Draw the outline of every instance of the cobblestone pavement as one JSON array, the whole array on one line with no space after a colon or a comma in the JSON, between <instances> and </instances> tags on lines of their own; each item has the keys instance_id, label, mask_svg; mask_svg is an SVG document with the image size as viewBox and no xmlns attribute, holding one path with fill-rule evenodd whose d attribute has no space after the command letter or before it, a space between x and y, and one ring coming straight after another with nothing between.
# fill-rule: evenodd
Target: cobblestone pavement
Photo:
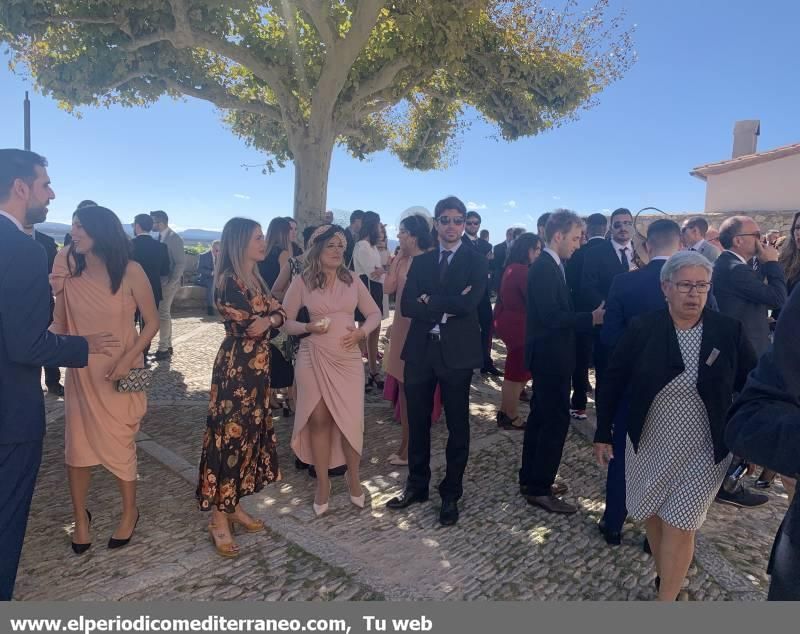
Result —
<instances>
[{"instance_id":1,"label":"cobblestone pavement","mask_svg":"<svg viewBox=\"0 0 800 634\"><path fill-rule=\"evenodd\" d=\"M608 548L595 527L603 509L604 475L594 462L586 434L592 419L569 434L560 475L570 488L566 498L581 509L575 517L554 516L527 505L517 492L516 479L522 433L499 431L493 421L500 381L477 377L473 383L471 452L458 526L439 527L435 485L442 476L446 427L442 422L433 425L432 501L396 513L385 509L384 502L402 487L406 469L388 466L386 459L399 445L399 425L392 421L390 408L377 393L368 394L361 479L369 496L366 510L350 506L343 478L334 478L330 514L316 519L311 507L315 483L305 471L295 470L289 444L293 419L277 418L283 480L246 499L245 506L269 525L268 533L236 537L244 554L236 560L222 560L213 551L206 530L207 517L196 510L194 490L212 363L222 336L222 328L214 319L187 316L176 319L173 340L176 354L172 362L158 366L139 440L139 505L142 517L131 545L114 553L105 547L119 513L119 500L112 476L96 468L90 498L94 546L79 558L69 548L72 519L63 463L63 402L47 397L49 424L45 455L36 492L16 590L16 599L157 599L336 600L400 599L589 600L646 600L654 598L652 560L641 551L642 527L626 523L622 547ZM702 532L683 598L695 600L762 600L769 582L765 571L771 543L787 505L782 487L775 485L768 505L751 511L714 504Z\"/></svg>"}]
</instances>

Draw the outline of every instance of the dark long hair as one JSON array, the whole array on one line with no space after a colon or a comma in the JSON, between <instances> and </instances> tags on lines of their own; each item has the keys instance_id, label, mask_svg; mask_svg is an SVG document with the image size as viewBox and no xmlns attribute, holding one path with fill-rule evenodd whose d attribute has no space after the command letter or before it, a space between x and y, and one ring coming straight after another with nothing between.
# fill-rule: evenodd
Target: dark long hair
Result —
<instances>
[{"instance_id":1,"label":"dark long hair","mask_svg":"<svg viewBox=\"0 0 800 634\"><path fill-rule=\"evenodd\" d=\"M120 287L129 262L132 248L130 240L126 234L118 217L110 210L104 207L96 206L86 206L76 210L73 217L77 218L83 228L92 239L94 243L92 251L106 266L111 283L112 294L116 294ZM85 255L76 253L73 242L69 247L68 258L68 266L70 273L73 277L79 277L86 268L86 260Z\"/></svg>"},{"instance_id":2,"label":"dark long hair","mask_svg":"<svg viewBox=\"0 0 800 634\"><path fill-rule=\"evenodd\" d=\"M410 215L402 220L400 224L402 228L406 230L410 236L416 238L417 242L417 247L424 252L430 250L433 246L433 240L429 225L426 219L419 215Z\"/></svg>"},{"instance_id":3,"label":"dark long hair","mask_svg":"<svg viewBox=\"0 0 800 634\"><path fill-rule=\"evenodd\" d=\"M379 232L380 218L379 214L371 211L366 211L363 216L361 228L359 236L359 240L367 239L372 246L375 246L379 238Z\"/></svg>"},{"instance_id":4,"label":"dark long hair","mask_svg":"<svg viewBox=\"0 0 800 634\"><path fill-rule=\"evenodd\" d=\"M529 249L537 249L537 245L542 249L542 239L537 235L529 232L525 232L515 239L507 256L506 265L515 264L522 264L526 266L530 265L529 256Z\"/></svg>"},{"instance_id":5,"label":"dark long hair","mask_svg":"<svg viewBox=\"0 0 800 634\"><path fill-rule=\"evenodd\" d=\"M779 257L779 262L784 270L785 275L788 282L793 285L800 279L800 254L795 237L795 230L800 222L800 211L794 215L790 233L787 237L781 250Z\"/></svg>"}]
</instances>

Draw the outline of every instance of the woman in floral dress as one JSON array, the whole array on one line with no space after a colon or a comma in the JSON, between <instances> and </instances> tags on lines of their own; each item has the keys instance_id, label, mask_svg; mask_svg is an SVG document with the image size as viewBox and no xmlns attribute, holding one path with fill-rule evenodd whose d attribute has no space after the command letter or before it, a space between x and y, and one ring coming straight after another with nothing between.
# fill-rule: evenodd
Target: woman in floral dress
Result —
<instances>
[{"instance_id":1,"label":"woman in floral dress","mask_svg":"<svg viewBox=\"0 0 800 634\"><path fill-rule=\"evenodd\" d=\"M253 518L240 507L240 498L258 491L266 484L280 479L274 430L269 408L270 386L270 352L268 336L270 328L280 328L286 318L281 306L270 294L258 270L258 263L266 257L266 247L261 226L251 220L236 217L227 222L223 231L219 266L215 281L215 303L224 320L226 334L214 364L207 421L199 469L199 481L196 494L201 510L213 512L208 531L219 555L226 557L237 557L239 552L232 536L232 525L239 525L250 533L264 530L264 522Z\"/></svg>"}]
</instances>

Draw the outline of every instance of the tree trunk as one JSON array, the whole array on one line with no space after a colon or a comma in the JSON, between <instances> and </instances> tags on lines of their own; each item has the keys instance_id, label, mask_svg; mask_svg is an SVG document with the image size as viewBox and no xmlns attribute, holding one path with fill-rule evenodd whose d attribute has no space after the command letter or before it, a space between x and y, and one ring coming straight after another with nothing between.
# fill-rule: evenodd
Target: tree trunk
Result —
<instances>
[{"instance_id":1,"label":"tree trunk","mask_svg":"<svg viewBox=\"0 0 800 634\"><path fill-rule=\"evenodd\" d=\"M318 225L322 223L326 209L328 178L335 138L334 134L318 135L316 139L306 138L294 144L293 151L295 174L294 207L294 216L301 228L311 225Z\"/></svg>"}]
</instances>

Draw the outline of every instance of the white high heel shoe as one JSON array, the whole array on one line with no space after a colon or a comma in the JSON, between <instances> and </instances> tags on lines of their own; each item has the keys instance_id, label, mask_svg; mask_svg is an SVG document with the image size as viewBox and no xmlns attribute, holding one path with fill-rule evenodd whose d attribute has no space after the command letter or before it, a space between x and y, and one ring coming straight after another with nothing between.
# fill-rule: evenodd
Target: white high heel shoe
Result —
<instances>
[{"instance_id":1,"label":"white high heel shoe","mask_svg":"<svg viewBox=\"0 0 800 634\"><path fill-rule=\"evenodd\" d=\"M321 504L317 504L314 500L313 505L313 509L317 518L323 515L328 512L332 486L332 483L329 482L329 491L328 502Z\"/></svg>"},{"instance_id":2,"label":"white high heel shoe","mask_svg":"<svg viewBox=\"0 0 800 634\"><path fill-rule=\"evenodd\" d=\"M365 495L359 483L359 487L361 490L361 496L354 496L350 493L349 484L348 480L348 492L350 499L351 503L355 506L361 509L365 508Z\"/></svg>"}]
</instances>

